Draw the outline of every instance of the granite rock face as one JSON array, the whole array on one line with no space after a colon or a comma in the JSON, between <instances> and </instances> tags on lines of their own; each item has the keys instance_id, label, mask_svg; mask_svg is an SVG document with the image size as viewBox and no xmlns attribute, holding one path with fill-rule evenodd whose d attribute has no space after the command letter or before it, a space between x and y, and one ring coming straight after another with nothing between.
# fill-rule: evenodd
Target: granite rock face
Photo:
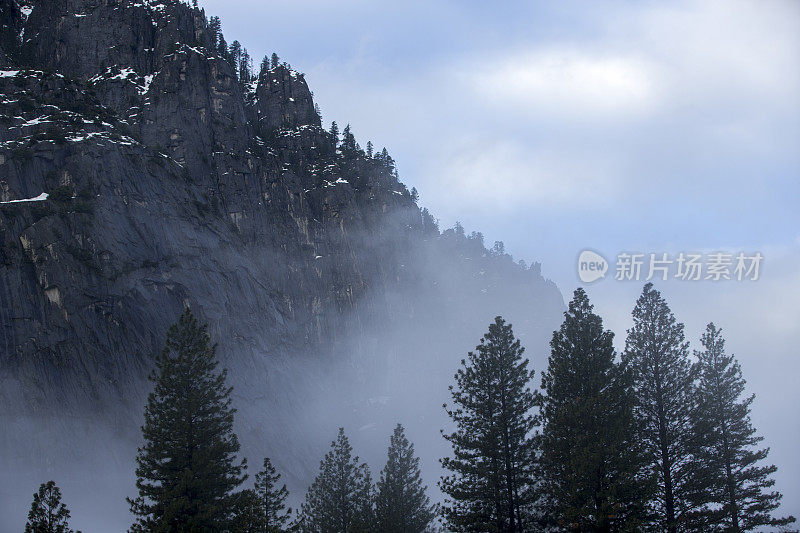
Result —
<instances>
[{"instance_id":1,"label":"granite rock face","mask_svg":"<svg viewBox=\"0 0 800 533\"><path fill-rule=\"evenodd\" d=\"M245 443L270 443L279 464L299 484L316 465L318 444L307 444L308 427L342 424L314 406L320 397L352 408L368 423L387 402L409 407L396 376L443 386L466 348L473 346L494 314L509 316L531 347L543 348L564 307L558 290L534 269L522 268L505 255L487 252L479 236L439 230L396 176L391 160L336 143L322 127L304 76L283 64L269 70L257 80L241 82L229 62L211 51L205 13L180 2L143 0L0 0L0 372L0 417L10 429L29 422L60 431L67 416L74 432L97 424L134 441L148 384L145 379L168 327L188 304L206 321L233 382L241 413L238 420ZM7 462L40 461L50 441L45 436L6 434L0 441Z\"/></svg>"}]
</instances>

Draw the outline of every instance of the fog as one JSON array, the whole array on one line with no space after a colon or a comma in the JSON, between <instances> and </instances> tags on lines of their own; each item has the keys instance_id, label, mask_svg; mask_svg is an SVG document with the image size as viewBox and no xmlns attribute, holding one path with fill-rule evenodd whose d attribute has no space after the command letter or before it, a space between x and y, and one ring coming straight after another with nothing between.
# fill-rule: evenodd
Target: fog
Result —
<instances>
[{"instance_id":1,"label":"fog","mask_svg":"<svg viewBox=\"0 0 800 533\"><path fill-rule=\"evenodd\" d=\"M376 479L385 461L390 435L397 422L403 424L416 449L431 498L438 502L439 459L449 450L440 433L449 423L441 404L449 399L447 388L462 358L476 345L494 317L500 314L512 323L537 371L546 363L548 338L559 324L564 305L557 287L539 276L538 267L520 267L507 255L486 252L479 237L458 236L451 230L441 237L415 240L410 245L394 244L400 251L404 281L368 280L370 288L346 311L327 309L316 318L318 332L329 330L319 324L336 324L336 328L306 351L287 350L294 340L276 338L269 327L258 328L258 315L269 316L269 309L251 309L254 320L212 314L216 304L193 299L192 308L208 325L234 390L235 428L250 466L248 487L264 456L270 457L290 489L290 504L297 509L338 429L344 427L356 454L369 464ZM3 445L4 466L0 525L3 530L21 530L33 492L39 484L52 478L62 489L65 503L72 512L71 525L87 533L125 530L132 522L124 497L135 496L134 460L148 383L140 382L118 406L112 398L86 404L85 416L62 412L57 404L48 415L27 414L9 422ZM383 229L349 237L367 250L379 249L388 235ZM301 323L286 330L306 331ZM245 351L241 339L252 341ZM396 223L387 217L389 228Z\"/></svg>"},{"instance_id":2,"label":"fog","mask_svg":"<svg viewBox=\"0 0 800 533\"><path fill-rule=\"evenodd\" d=\"M800 294L798 220L798 3L682 2L668 5L613 3L601 7L580 3L461 6L428 3L316 5L201 1L209 15L221 15L228 40L239 39L258 57L274 50L306 72L326 118L351 123L362 144L369 137L391 148L405 181L418 187L436 215L505 240L514 254L542 262L542 270L559 288L505 257L488 255L474 240L420 239L405 243L397 220L342 240L358 249L335 250L315 268L337 269L335 253L356 255L360 270L341 275L363 276L366 288L343 308L329 298L317 312L312 299L330 297L335 288L305 285L307 313L283 314L279 282L292 267L276 250L216 250L213 261L216 271L201 273L206 284L158 298L150 293L127 301L123 317L143 315L136 327L153 323L151 307L165 304L175 315L186 301L206 323L234 388L236 430L252 474L268 455L289 485L291 505L297 507L340 425L377 478L394 424L402 422L417 451L431 498L438 500L439 460L449 449L439 432L449 424L442 407L460 359L475 346L496 314L512 323L538 376L546 363L549 339L576 281L574 258L579 250L591 246L610 256L625 249L652 252L729 248L764 251L767 265L763 279L751 284L663 284L662 290L695 349L704 324L715 320L741 362L749 393L755 392L753 423L772 451L766 462L778 465L776 489L787 496L779 512L799 514L800 469L795 450L798 436L797 327ZM105 392L117 386L117 395L88 396L77 386L47 375L42 383L62 383L50 405L28 401L41 393L0 372L0 531L21 531L33 492L47 479L56 480L72 513L71 527L88 533L126 530L132 521L124 497L135 495L134 461L148 384L138 360L127 383L92 383ZM604 280L588 287L590 296L621 348L640 284ZM209 249L174 251L182 265L169 273L177 287L195 257L219 246L216 239L199 240ZM128 363L133 353L108 349L97 356ZM153 355L159 346L141 347Z\"/></svg>"},{"instance_id":3,"label":"fog","mask_svg":"<svg viewBox=\"0 0 800 533\"><path fill-rule=\"evenodd\" d=\"M450 451L439 431L450 426L441 404L449 400L448 388L461 359L477 344L494 316L501 315L512 323L537 374L531 385L536 388L547 361L549 339L561 321L567 291L538 276L538 265L530 269L518 266L510 257L486 252L475 238L458 238L451 230L441 237L418 241L405 250L402 259L409 283L377 283L346 311L326 310L333 316L319 317L320 323L334 322L341 328L311 351L275 350L240 354L231 338L258 338L257 346L293 345L285 339L274 338L268 329L254 329L252 322L239 322L210 314L201 300L192 305L208 324L235 391L236 431L250 465L248 487L264 456L270 457L290 489L289 505L298 508L338 427L344 427L356 454L369 464L375 478L384 464L391 430L401 422L421 459L422 474L434 502L442 498L436 484L441 472L438 460ZM108 412L80 417L63 415L56 404L50 414L4 421L3 445L5 463L0 484L0 530L21 530L32 494L41 482L55 479L73 516L71 525L87 533L125 530L132 521L124 497L135 495L134 463L147 384L130 393L141 397L133 413L124 406L106 405ZM714 320L725 329L730 352L758 345L745 340L767 331L756 323L749 328L731 319L735 315L724 298L714 297L714 284L702 285L708 301L702 309L691 303L698 289L673 283L661 287L678 318L687 323L687 338L695 349L705 321ZM641 288L638 284L606 281L588 290L606 324L615 331L618 350L624 345L625 329L630 326L630 312ZM763 405L757 399L753 409L756 427L770 445L783 437L774 431L773 417L786 417L773 401ZM792 488L781 448L767 460L778 464L778 491ZM353 238L369 249L376 247L366 232ZM745 379L753 368L751 354L743 353ZM747 391L765 389L759 378ZM772 433L764 433L760 423L765 420Z\"/></svg>"}]
</instances>

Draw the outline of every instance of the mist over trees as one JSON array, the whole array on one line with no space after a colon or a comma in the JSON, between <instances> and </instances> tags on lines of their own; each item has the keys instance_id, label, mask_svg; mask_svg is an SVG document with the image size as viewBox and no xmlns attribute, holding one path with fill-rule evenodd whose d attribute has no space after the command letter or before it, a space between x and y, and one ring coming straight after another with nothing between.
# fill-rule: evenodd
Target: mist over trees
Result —
<instances>
[{"instance_id":1,"label":"mist over trees","mask_svg":"<svg viewBox=\"0 0 800 533\"><path fill-rule=\"evenodd\" d=\"M136 466L136 495L128 501L134 521L130 531L329 532L418 532L434 530L437 517L451 531L521 532L526 531L750 531L765 527L784 528L796 519L776 516L782 495L774 489L776 466L767 463L769 450L749 418L753 401L734 355L726 354L721 331L711 323L700 340L701 350L692 352L683 330L660 293L647 284L635 306L624 353L614 351L612 331L606 330L583 289L576 290L560 329L553 334L547 367L535 372L511 326L499 315L456 371L447 412L456 427L441 436L453 449L441 462L448 472L439 483L448 500L441 506L429 497L419 457L400 423L390 437L386 463L375 481L368 464L360 460L342 427L336 436L298 510L288 508L289 491L268 457L249 478L234 425L233 393L207 330L187 308L167 334L165 349L155 359ZM395 159L369 141L362 150L350 125L333 123L314 148L330 154L333 166L356 185L373 174L388 178L393 192L418 202L418 191L399 184ZM225 41L219 17L210 17L198 47L230 64L236 90L259 85L250 83L288 65L275 53L264 56L257 67L243 43ZM24 531L69 533L70 514L54 481L48 481L34 494ZM441 237L456 250L475 250L473 257L510 257L501 241L486 249L482 233L467 234L459 222ZM440 237L439 223L425 207L419 211L423 235ZM49 200L65 203L76 197L66 189L54 189ZM69 255L80 256L82 267L93 268L92 254L82 247ZM148 269L159 266L149 261L130 263ZM16 155L31 158L28 148Z\"/></svg>"},{"instance_id":2,"label":"mist over trees","mask_svg":"<svg viewBox=\"0 0 800 533\"><path fill-rule=\"evenodd\" d=\"M165 349L157 360L151 379L155 384L145 409L145 423L142 429L145 442L137 457L137 486L140 496L129 500L131 511L137 519L130 531L217 531L273 533L292 530L307 532L368 531L425 531L436 515L420 478L419 461L399 424L391 438L388 459L377 486L373 484L369 467L355 456L343 427L320 464L319 474L310 487L296 520L292 522L292 511L286 507L288 491L270 460L265 458L252 488L236 491L247 477L245 460L238 460L239 444L232 427L235 410L231 406L231 388L225 384L226 370L218 370L218 362L205 325L201 325L187 308L168 332Z\"/></svg>"},{"instance_id":3,"label":"mist over trees","mask_svg":"<svg viewBox=\"0 0 800 533\"><path fill-rule=\"evenodd\" d=\"M289 494L270 458L265 458L251 488L239 488L248 477L233 425L232 388L226 385L226 370L220 368L206 325L201 325L188 308L168 330L164 348L150 377L155 387L148 398L136 471L138 496L128 500L135 521L130 531L228 531L232 533L337 532L417 533L436 530L437 516L446 530L457 532L597 531L744 532L766 527L783 528L795 522L794 516L776 517L782 495L773 489L776 466L763 464L769 454L749 417L754 395L745 396L745 381L735 356L726 354L721 330L709 323L692 360L683 330L660 293L647 283L634 307L623 354L615 353L612 331L606 330L583 289L576 289L560 328L553 333L547 367L541 374L541 388L531 390L536 376L511 325L498 315L457 370L450 391L453 404L444 406L456 429L442 434L453 454L440 460L446 471L439 482L446 501L433 505L423 482L419 459L399 423L390 437L386 462L375 484L369 466L358 459L342 427L320 463L319 471L296 515L286 504ZM53 480L42 484L32 501L25 532L69 532L69 513Z\"/></svg>"}]
</instances>

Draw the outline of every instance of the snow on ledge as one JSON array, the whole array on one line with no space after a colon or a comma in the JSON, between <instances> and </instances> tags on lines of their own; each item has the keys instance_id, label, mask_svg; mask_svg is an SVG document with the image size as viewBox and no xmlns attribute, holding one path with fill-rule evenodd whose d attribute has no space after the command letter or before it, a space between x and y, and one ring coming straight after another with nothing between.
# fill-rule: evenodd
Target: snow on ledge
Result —
<instances>
[{"instance_id":1,"label":"snow on ledge","mask_svg":"<svg viewBox=\"0 0 800 533\"><path fill-rule=\"evenodd\" d=\"M21 199L18 200L0 201L0 204L7 204L27 202L43 201L48 199L49 194L44 192L39 195L33 198Z\"/></svg>"}]
</instances>

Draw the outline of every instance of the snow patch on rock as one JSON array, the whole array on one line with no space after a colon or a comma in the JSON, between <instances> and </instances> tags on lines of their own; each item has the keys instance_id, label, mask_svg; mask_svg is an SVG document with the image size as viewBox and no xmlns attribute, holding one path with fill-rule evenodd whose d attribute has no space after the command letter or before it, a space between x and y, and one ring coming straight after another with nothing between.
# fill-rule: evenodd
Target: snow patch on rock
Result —
<instances>
[{"instance_id":1,"label":"snow patch on rock","mask_svg":"<svg viewBox=\"0 0 800 533\"><path fill-rule=\"evenodd\" d=\"M0 201L0 204L7 204L27 202L34 202L43 201L48 199L49 194L44 192L39 195L35 197L31 198L5 201Z\"/></svg>"}]
</instances>

